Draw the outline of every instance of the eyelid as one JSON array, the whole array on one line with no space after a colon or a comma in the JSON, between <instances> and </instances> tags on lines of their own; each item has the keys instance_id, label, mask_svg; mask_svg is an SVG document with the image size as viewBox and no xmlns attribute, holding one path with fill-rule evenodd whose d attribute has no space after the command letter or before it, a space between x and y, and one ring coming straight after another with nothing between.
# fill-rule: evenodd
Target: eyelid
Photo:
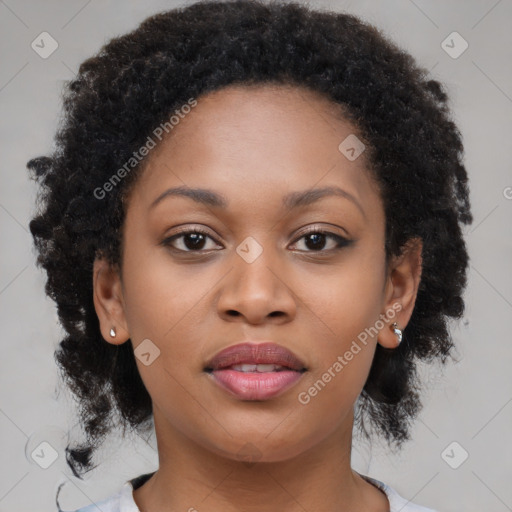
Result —
<instances>
[{"instance_id":1,"label":"eyelid","mask_svg":"<svg viewBox=\"0 0 512 512\"><path fill-rule=\"evenodd\" d=\"M331 234L348 240L351 238L346 234L341 234L329 231L329 229L335 228L328 228L318 225L309 225L298 233L294 239L294 243L299 239L311 233L323 233L329 235ZM176 232L166 239L172 238L178 235L183 234L187 234L191 232L198 232L204 234L208 236L217 242L216 238L208 229L203 227L200 225L192 225L188 224L183 226L178 227Z\"/></svg>"},{"instance_id":2,"label":"eyelid","mask_svg":"<svg viewBox=\"0 0 512 512\"><path fill-rule=\"evenodd\" d=\"M332 248L315 251L314 250L308 251L298 250L297 252L306 255L314 255L316 258L324 256L331 256L342 249L351 245L355 242L353 239L347 236L337 233L331 229L319 226L308 226L307 228L299 233L294 240L291 245L295 245L301 241L302 239L310 234L323 234L325 237L334 241L336 245Z\"/></svg>"},{"instance_id":3,"label":"eyelid","mask_svg":"<svg viewBox=\"0 0 512 512\"><path fill-rule=\"evenodd\" d=\"M343 228L332 226L327 227L320 225L308 225L304 230L300 231L297 235L298 238L302 238L302 237L311 233L316 233L320 232L329 235L333 235L350 241L350 237L345 229L343 234L332 231L337 229L339 230Z\"/></svg>"},{"instance_id":4,"label":"eyelid","mask_svg":"<svg viewBox=\"0 0 512 512\"><path fill-rule=\"evenodd\" d=\"M350 245L355 241L351 237L331 231L335 227L329 228L317 225L310 225L298 233L291 244L294 245L309 234L322 234L329 238L333 239L336 243L336 247L327 250L309 251L297 251L303 253L324 254L328 254ZM180 253L195 253L200 254L215 251L220 249L201 249L196 251L177 249L171 245L174 240L191 233L200 233L211 239L215 244L220 245L215 236L212 235L208 229L198 225L186 225L178 228L176 232L164 239L161 244L170 248Z\"/></svg>"},{"instance_id":5,"label":"eyelid","mask_svg":"<svg viewBox=\"0 0 512 512\"><path fill-rule=\"evenodd\" d=\"M193 232L197 232L201 233L206 234L213 237L208 229L203 227L200 225L194 225L186 224L188 225L180 226L178 227L176 232L172 235L170 236L174 236L180 234Z\"/></svg>"},{"instance_id":6,"label":"eyelid","mask_svg":"<svg viewBox=\"0 0 512 512\"><path fill-rule=\"evenodd\" d=\"M173 241L181 236L192 233L198 233L202 234L206 236L212 240L217 244L219 244L216 238L208 229L203 227L199 225L186 225L184 226L178 227L176 232L171 235L166 237L162 240L161 244L166 245L170 245L169 242ZM204 250L200 251L183 251L176 249L180 252L204 252Z\"/></svg>"}]
</instances>

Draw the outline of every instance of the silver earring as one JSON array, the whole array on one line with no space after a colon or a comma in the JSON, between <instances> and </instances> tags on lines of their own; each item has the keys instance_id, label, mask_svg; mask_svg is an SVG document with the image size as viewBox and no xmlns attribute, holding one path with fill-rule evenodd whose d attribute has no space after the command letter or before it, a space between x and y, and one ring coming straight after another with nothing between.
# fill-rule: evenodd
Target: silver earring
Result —
<instances>
[{"instance_id":1,"label":"silver earring","mask_svg":"<svg viewBox=\"0 0 512 512\"><path fill-rule=\"evenodd\" d=\"M116 336L116 332L114 327L113 326L110 330L110 336L113 338L117 337Z\"/></svg>"},{"instance_id":2,"label":"silver earring","mask_svg":"<svg viewBox=\"0 0 512 512\"><path fill-rule=\"evenodd\" d=\"M402 340L402 330L398 328L398 325L395 321L391 326L392 330L393 328L394 333L397 337L398 344L400 344Z\"/></svg>"}]
</instances>

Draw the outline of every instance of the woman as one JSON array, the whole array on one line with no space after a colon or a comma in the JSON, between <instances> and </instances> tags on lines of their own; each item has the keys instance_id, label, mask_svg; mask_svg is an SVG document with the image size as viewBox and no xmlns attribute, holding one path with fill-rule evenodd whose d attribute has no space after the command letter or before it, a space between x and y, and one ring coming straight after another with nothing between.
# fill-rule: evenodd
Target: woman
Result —
<instances>
[{"instance_id":1,"label":"woman","mask_svg":"<svg viewBox=\"0 0 512 512\"><path fill-rule=\"evenodd\" d=\"M88 444L68 449L68 461L76 477L92 467L91 455L116 422L144 433L155 427L159 459L159 470L128 481L117 494L76 512L208 510L431 511L407 501L388 485L350 468L353 427L368 437L375 434L398 446L410 438L408 427L420 410L420 384L414 371L418 360L445 362L453 347L447 320L462 317L468 257L460 225L472 222L460 134L450 118L444 88L375 28L348 14L317 12L302 5L244 0L198 3L152 16L130 33L114 39L81 65L78 76L68 84L64 102L65 114L53 155L34 158L27 165L41 182L41 210L29 225L39 252L38 262L48 272L47 293L55 300L66 335L55 354L66 381L79 400Z\"/></svg>"}]
</instances>

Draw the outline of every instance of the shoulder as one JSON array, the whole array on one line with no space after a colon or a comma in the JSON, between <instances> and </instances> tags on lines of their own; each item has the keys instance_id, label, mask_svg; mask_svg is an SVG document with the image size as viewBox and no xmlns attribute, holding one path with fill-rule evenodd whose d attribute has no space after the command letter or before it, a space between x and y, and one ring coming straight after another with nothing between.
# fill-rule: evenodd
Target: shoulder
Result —
<instances>
[{"instance_id":1,"label":"shoulder","mask_svg":"<svg viewBox=\"0 0 512 512\"><path fill-rule=\"evenodd\" d=\"M135 502L133 495L133 491L146 482L155 472L152 472L143 474L125 482L117 492L109 497L99 502L96 502L71 512L140 512ZM58 505L58 512L64 512ZM58 503L58 492L56 502Z\"/></svg>"},{"instance_id":2,"label":"shoulder","mask_svg":"<svg viewBox=\"0 0 512 512\"><path fill-rule=\"evenodd\" d=\"M98 512L99 509L102 512L140 512L137 507L133 499L133 488L130 482L126 482L119 491L109 497L76 510L71 512ZM63 511L59 509L59 512L66 512Z\"/></svg>"},{"instance_id":3,"label":"shoulder","mask_svg":"<svg viewBox=\"0 0 512 512\"><path fill-rule=\"evenodd\" d=\"M359 473L361 477L362 477L380 489L386 494L390 505L390 512L438 512L436 510L419 505L412 502L399 495L397 491L388 485L374 478L363 475Z\"/></svg>"}]
</instances>

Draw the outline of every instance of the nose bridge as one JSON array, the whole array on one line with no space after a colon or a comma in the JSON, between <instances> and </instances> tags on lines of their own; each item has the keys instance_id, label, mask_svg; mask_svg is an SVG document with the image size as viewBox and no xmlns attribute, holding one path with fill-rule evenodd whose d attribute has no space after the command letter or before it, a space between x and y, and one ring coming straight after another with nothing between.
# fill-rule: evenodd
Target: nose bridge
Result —
<instances>
[{"instance_id":1,"label":"nose bridge","mask_svg":"<svg viewBox=\"0 0 512 512\"><path fill-rule=\"evenodd\" d=\"M236 247L236 251L233 255L233 269L224 285L219 302L219 313L233 315L235 311L248 319L263 318L270 314L280 313L290 315L294 314L295 306L293 295L286 284L278 250L271 242L272 236L260 237L261 242L252 236L248 236Z\"/></svg>"},{"instance_id":2,"label":"nose bridge","mask_svg":"<svg viewBox=\"0 0 512 512\"><path fill-rule=\"evenodd\" d=\"M271 242L271 237L269 233L269 236L259 236L257 240L254 236L248 236L236 247L236 256L234 256L236 276L237 283L247 291L255 293L273 294L279 285L276 281L277 268L279 264L276 249Z\"/></svg>"}]
</instances>

